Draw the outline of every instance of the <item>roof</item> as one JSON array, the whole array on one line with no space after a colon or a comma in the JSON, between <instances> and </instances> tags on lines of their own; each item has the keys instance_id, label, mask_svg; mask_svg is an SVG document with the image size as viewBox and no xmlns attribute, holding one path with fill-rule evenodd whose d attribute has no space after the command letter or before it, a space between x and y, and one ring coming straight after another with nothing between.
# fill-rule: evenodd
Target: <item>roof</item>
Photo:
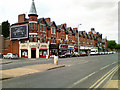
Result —
<instances>
[{"instance_id":1,"label":"roof","mask_svg":"<svg viewBox=\"0 0 120 90\"><path fill-rule=\"evenodd\" d=\"M56 23L53 21L51 22L47 22L48 26L50 27L54 24L57 29Z\"/></svg>"},{"instance_id":2,"label":"roof","mask_svg":"<svg viewBox=\"0 0 120 90\"><path fill-rule=\"evenodd\" d=\"M46 25L48 25L44 18L39 18L38 21L38 23L42 23L44 22ZM42 22L42 21L43 21L43 22Z\"/></svg>"},{"instance_id":3,"label":"roof","mask_svg":"<svg viewBox=\"0 0 120 90\"><path fill-rule=\"evenodd\" d=\"M32 0L32 2L29 14L28 16L33 15L37 15L37 13L35 5L34 0Z\"/></svg>"}]
</instances>

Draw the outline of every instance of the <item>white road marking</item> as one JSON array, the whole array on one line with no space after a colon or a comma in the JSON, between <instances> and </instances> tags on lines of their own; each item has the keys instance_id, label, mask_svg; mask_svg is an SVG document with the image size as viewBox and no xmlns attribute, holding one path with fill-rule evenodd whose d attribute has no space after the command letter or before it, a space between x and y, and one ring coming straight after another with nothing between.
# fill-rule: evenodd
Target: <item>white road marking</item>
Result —
<instances>
[{"instance_id":1,"label":"white road marking","mask_svg":"<svg viewBox=\"0 0 120 90\"><path fill-rule=\"evenodd\" d=\"M70 86L67 88L72 88L79 84L80 83L87 79L91 76L97 72L94 72L85 77L81 79L74 83Z\"/></svg>"},{"instance_id":2,"label":"white road marking","mask_svg":"<svg viewBox=\"0 0 120 90\"><path fill-rule=\"evenodd\" d=\"M102 70L108 67L109 66L111 65L108 65L103 67L99 70Z\"/></svg>"}]
</instances>

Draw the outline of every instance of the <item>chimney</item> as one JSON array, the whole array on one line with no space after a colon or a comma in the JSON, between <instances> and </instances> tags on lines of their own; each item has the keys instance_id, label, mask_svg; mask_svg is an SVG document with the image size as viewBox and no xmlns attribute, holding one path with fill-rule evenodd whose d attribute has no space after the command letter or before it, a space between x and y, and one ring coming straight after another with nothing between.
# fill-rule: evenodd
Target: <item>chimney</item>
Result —
<instances>
[{"instance_id":1,"label":"chimney","mask_svg":"<svg viewBox=\"0 0 120 90\"><path fill-rule=\"evenodd\" d=\"M45 21L48 22L46 23L51 22L51 18L45 18Z\"/></svg>"},{"instance_id":2,"label":"chimney","mask_svg":"<svg viewBox=\"0 0 120 90\"><path fill-rule=\"evenodd\" d=\"M22 14L18 15L18 23L21 23L25 21L25 14Z\"/></svg>"},{"instance_id":3,"label":"chimney","mask_svg":"<svg viewBox=\"0 0 120 90\"><path fill-rule=\"evenodd\" d=\"M65 23L61 25L64 25L65 28L67 28L67 24Z\"/></svg>"}]
</instances>

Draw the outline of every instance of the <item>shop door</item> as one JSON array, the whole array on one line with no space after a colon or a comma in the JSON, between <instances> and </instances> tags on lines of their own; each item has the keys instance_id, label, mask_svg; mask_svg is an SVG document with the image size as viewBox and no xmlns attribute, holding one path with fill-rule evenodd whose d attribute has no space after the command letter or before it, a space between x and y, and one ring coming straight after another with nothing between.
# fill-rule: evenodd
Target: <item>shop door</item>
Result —
<instances>
[{"instance_id":1,"label":"shop door","mask_svg":"<svg viewBox=\"0 0 120 90\"><path fill-rule=\"evenodd\" d=\"M36 58L36 50L31 50L31 58Z\"/></svg>"}]
</instances>

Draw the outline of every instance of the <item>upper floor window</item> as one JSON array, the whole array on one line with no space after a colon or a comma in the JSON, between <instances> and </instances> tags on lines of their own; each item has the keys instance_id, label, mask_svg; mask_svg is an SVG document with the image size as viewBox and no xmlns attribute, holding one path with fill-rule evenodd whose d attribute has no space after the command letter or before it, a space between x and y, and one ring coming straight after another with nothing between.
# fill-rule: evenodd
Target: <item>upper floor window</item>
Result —
<instances>
[{"instance_id":1,"label":"upper floor window","mask_svg":"<svg viewBox=\"0 0 120 90\"><path fill-rule=\"evenodd\" d=\"M34 23L32 23L32 30L34 30Z\"/></svg>"},{"instance_id":2,"label":"upper floor window","mask_svg":"<svg viewBox=\"0 0 120 90\"><path fill-rule=\"evenodd\" d=\"M51 27L51 34L55 34L55 27Z\"/></svg>"},{"instance_id":3,"label":"upper floor window","mask_svg":"<svg viewBox=\"0 0 120 90\"><path fill-rule=\"evenodd\" d=\"M61 35L64 35L64 29L61 30Z\"/></svg>"},{"instance_id":4,"label":"upper floor window","mask_svg":"<svg viewBox=\"0 0 120 90\"><path fill-rule=\"evenodd\" d=\"M42 34L40 37L40 43L42 43Z\"/></svg>"},{"instance_id":5,"label":"upper floor window","mask_svg":"<svg viewBox=\"0 0 120 90\"><path fill-rule=\"evenodd\" d=\"M44 43L46 43L46 35L44 38Z\"/></svg>"},{"instance_id":6,"label":"upper floor window","mask_svg":"<svg viewBox=\"0 0 120 90\"><path fill-rule=\"evenodd\" d=\"M40 32L42 32L42 27L43 27L40 23Z\"/></svg>"},{"instance_id":7,"label":"upper floor window","mask_svg":"<svg viewBox=\"0 0 120 90\"><path fill-rule=\"evenodd\" d=\"M40 32L45 32L45 25L44 24L40 24Z\"/></svg>"},{"instance_id":8,"label":"upper floor window","mask_svg":"<svg viewBox=\"0 0 120 90\"><path fill-rule=\"evenodd\" d=\"M53 37L51 37L51 43L53 43Z\"/></svg>"}]
</instances>

